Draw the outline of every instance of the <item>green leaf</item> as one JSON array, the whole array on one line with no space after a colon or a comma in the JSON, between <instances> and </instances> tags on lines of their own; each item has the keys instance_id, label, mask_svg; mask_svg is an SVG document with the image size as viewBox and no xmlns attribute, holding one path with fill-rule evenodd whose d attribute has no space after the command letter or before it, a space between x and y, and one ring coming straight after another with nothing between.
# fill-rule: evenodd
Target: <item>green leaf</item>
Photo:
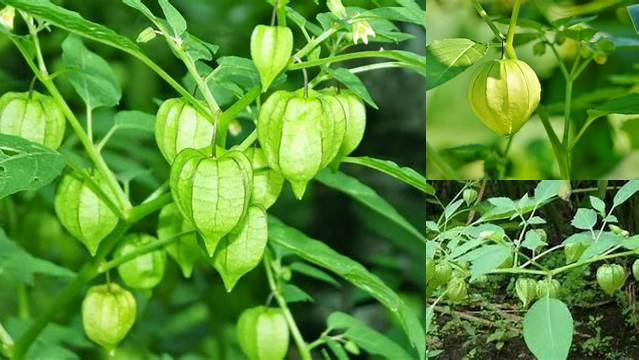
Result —
<instances>
[{"instance_id":1,"label":"green leaf","mask_svg":"<svg viewBox=\"0 0 639 360\"><path fill-rule=\"evenodd\" d=\"M347 360L349 359L348 355L341 345L341 344L329 337L326 337L325 340L326 340L326 344L336 357L337 360ZM330 357L326 357L327 359L331 359Z\"/></svg>"},{"instance_id":2,"label":"green leaf","mask_svg":"<svg viewBox=\"0 0 639 360\"><path fill-rule=\"evenodd\" d=\"M369 294L390 310L398 319L411 344L419 354L419 359L424 359L425 353L424 347L425 337L421 322L399 296L378 277L370 272L361 264L349 258L338 253L322 242L310 238L296 229L289 227L273 216L269 216L269 241L282 247L309 262L333 272Z\"/></svg>"},{"instance_id":3,"label":"green leaf","mask_svg":"<svg viewBox=\"0 0 639 360\"><path fill-rule=\"evenodd\" d=\"M576 228L583 230L588 230L593 228L596 223L597 219L597 215L595 211L591 209L585 208L579 208L571 222L571 225Z\"/></svg>"},{"instance_id":4,"label":"green leaf","mask_svg":"<svg viewBox=\"0 0 639 360\"><path fill-rule=\"evenodd\" d=\"M580 262L587 260L595 256L602 254L617 245L620 245L625 237L608 232L603 232L596 241L592 242L588 248L584 252L579 259Z\"/></svg>"},{"instance_id":5,"label":"green leaf","mask_svg":"<svg viewBox=\"0 0 639 360\"><path fill-rule=\"evenodd\" d=\"M562 182L561 180L546 180L539 182L535 189L534 193L534 197L535 203L539 205L556 196L559 192L561 190Z\"/></svg>"},{"instance_id":6,"label":"green leaf","mask_svg":"<svg viewBox=\"0 0 639 360\"><path fill-rule=\"evenodd\" d=\"M631 94L615 98L595 108L588 111L588 121L592 121L597 118L611 114L622 114L626 115L639 114L639 94Z\"/></svg>"},{"instance_id":7,"label":"green leaf","mask_svg":"<svg viewBox=\"0 0 639 360\"><path fill-rule=\"evenodd\" d=\"M512 249L508 246L500 244L494 244L492 245L486 245L467 253L456 260L461 261L470 261L471 265L470 269L471 275L471 281L472 281L478 278L482 275L489 273L505 263L512 256Z\"/></svg>"},{"instance_id":8,"label":"green leaf","mask_svg":"<svg viewBox=\"0 0 639 360\"><path fill-rule=\"evenodd\" d=\"M335 172L325 169L317 174L315 179L321 183L327 186L345 193L361 204L384 217L393 222L422 242L426 241L424 235L416 229L385 200L381 197L372 189L355 178L340 172Z\"/></svg>"},{"instance_id":9,"label":"green leaf","mask_svg":"<svg viewBox=\"0 0 639 360\"><path fill-rule=\"evenodd\" d=\"M593 207L593 209L597 210L602 217L606 215L606 207L605 202L598 198L599 197L590 196L589 198L591 206Z\"/></svg>"},{"instance_id":10,"label":"green leaf","mask_svg":"<svg viewBox=\"0 0 639 360\"><path fill-rule=\"evenodd\" d=\"M404 349L394 341L373 329L361 321L343 312L334 312L328 317L327 322L328 327L336 329L341 329L346 330L343 334L344 337L353 341L362 349L372 355L378 355L388 359L412 359L413 357L404 351Z\"/></svg>"},{"instance_id":11,"label":"green leaf","mask_svg":"<svg viewBox=\"0 0 639 360\"><path fill-rule=\"evenodd\" d=\"M31 142L20 137L0 134L0 199L17 192L28 190L36 190L52 182L62 171L65 165L63 156L47 147Z\"/></svg>"},{"instance_id":12,"label":"green leaf","mask_svg":"<svg viewBox=\"0 0 639 360\"><path fill-rule=\"evenodd\" d=\"M617 207L626 201L638 191L639 191L639 180L631 180L626 183L618 190L613 199L613 207Z\"/></svg>"},{"instance_id":13,"label":"green leaf","mask_svg":"<svg viewBox=\"0 0 639 360\"><path fill-rule=\"evenodd\" d=\"M186 31L187 27L186 21L177 9L167 0L159 0L159 4L164 14L169 25L174 33L174 35L179 37Z\"/></svg>"},{"instance_id":14,"label":"green leaf","mask_svg":"<svg viewBox=\"0 0 639 360\"><path fill-rule=\"evenodd\" d=\"M122 94L120 86L117 82L114 74L107 61L102 58L85 47L81 39L75 35L69 35L62 44L63 53L62 58L67 70L66 73L73 87L89 108L93 109L104 106L111 107L118 104Z\"/></svg>"},{"instance_id":15,"label":"green leaf","mask_svg":"<svg viewBox=\"0 0 639 360\"><path fill-rule=\"evenodd\" d=\"M535 302L528 311L524 319L523 328L524 339L528 347L535 356L541 360L556 360L567 359L572 341L573 333L574 329L572 316L566 305L559 300L553 298L545 297Z\"/></svg>"},{"instance_id":16,"label":"green leaf","mask_svg":"<svg viewBox=\"0 0 639 360\"><path fill-rule=\"evenodd\" d=\"M7 237L3 229L0 227L0 277L12 279L24 284L33 285L33 279L36 274L48 275L53 277L70 278L75 274L70 270L43 259L36 258L25 251Z\"/></svg>"},{"instance_id":17,"label":"green leaf","mask_svg":"<svg viewBox=\"0 0 639 360\"><path fill-rule=\"evenodd\" d=\"M333 277L321 270L315 267L305 263L301 262L292 262L289 266L292 271L296 272L321 281L328 283L337 287L341 286Z\"/></svg>"},{"instance_id":18,"label":"green leaf","mask_svg":"<svg viewBox=\"0 0 639 360\"><path fill-rule=\"evenodd\" d=\"M365 86L358 77L347 69L343 68L332 69L328 67L326 69L332 77L344 85L373 108L378 109L377 105L372 98L369 93Z\"/></svg>"},{"instance_id":19,"label":"green leaf","mask_svg":"<svg viewBox=\"0 0 639 360\"><path fill-rule=\"evenodd\" d=\"M414 10L410 8L404 7L383 7L372 9L362 13L361 16L365 17L374 16L379 17L383 19L394 21L400 21L412 23L419 25L425 26L425 12L418 7Z\"/></svg>"},{"instance_id":20,"label":"green leaf","mask_svg":"<svg viewBox=\"0 0 639 360\"><path fill-rule=\"evenodd\" d=\"M347 163L362 165L384 173L397 179L427 194L431 195L435 195L435 190L431 185L427 183L425 178L420 174L411 168L407 167L401 167L392 161L363 156L364 157L348 157L341 161Z\"/></svg>"},{"instance_id":21,"label":"green leaf","mask_svg":"<svg viewBox=\"0 0 639 360\"><path fill-rule=\"evenodd\" d=\"M427 89L431 90L455 77L460 74L483 57L487 53L488 47L484 44L477 43L468 39L448 39L435 41L427 46L426 61L428 65L426 68Z\"/></svg>"},{"instance_id":22,"label":"green leaf","mask_svg":"<svg viewBox=\"0 0 639 360\"><path fill-rule=\"evenodd\" d=\"M314 300L310 295L300 288L295 285L291 284L282 284L282 294L285 299L287 303L302 302L313 302Z\"/></svg>"},{"instance_id":23,"label":"green leaf","mask_svg":"<svg viewBox=\"0 0 639 360\"><path fill-rule=\"evenodd\" d=\"M112 30L102 25L84 19L79 13L65 9L52 3L48 0L1 0L6 4L27 12L52 24L68 31L81 34L81 35L136 55L145 56L140 51L137 45L129 39L116 33Z\"/></svg>"},{"instance_id":24,"label":"green leaf","mask_svg":"<svg viewBox=\"0 0 639 360\"><path fill-rule=\"evenodd\" d=\"M147 132L154 133L155 129L155 115L154 115L139 111L121 111L116 114L114 120L114 125L121 129L133 129Z\"/></svg>"}]
</instances>

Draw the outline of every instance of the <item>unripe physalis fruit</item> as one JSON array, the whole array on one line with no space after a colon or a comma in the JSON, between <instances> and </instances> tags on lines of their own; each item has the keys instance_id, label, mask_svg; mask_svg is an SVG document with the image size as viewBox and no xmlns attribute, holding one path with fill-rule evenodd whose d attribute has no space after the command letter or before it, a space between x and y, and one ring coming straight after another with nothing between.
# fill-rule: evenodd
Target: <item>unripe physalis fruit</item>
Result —
<instances>
[{"instance_id":1,"label":"unripe physalis fruit","mask_svg":"<svg viewBox=\"0 0 639 360\"><path fill-rule=\"evenodd\" d=\"M358 147L362 140L364 135L366 124L366 111L365 106L360 98L350 91L342 89L339 93L336 88L329 88L322 92L328 95L334 95L341 105L344 110L346 117L346 126L343 140L338 152L336 161L340 161L344 157L348 156Z\"/></svg>"},{"instance_id":2,"label":"unripe physalis fruit","mask_svg":"<svg viewBox=\"0 0 639 360\"><path fill-rule=\"evenodd\" d=\"M194 232L182 235L176 240L166 246L166 250L170 257L175 260L180 267L184 277L190 278L195 262L202 257L202 251L198 245L197 234L193 225L183 217L174 202L163 207L159 215L157 232L159 240L171 238L178 234L192 230Z\"/></svg>"},{"instance_id":3,"label":"unripe physalis fruit","mask_svg":"<svg viewBox=\"0 0 639 360\"><path fill-rule=\"evenodd\" d=\"M426 262L426 284L428 285L431 283L435 276L436 263L435 263L434 259L428 259L427 257Z\"/></svg>"},{"instance_id":4,"label":"unripe physalis fruit","mask_svg":"<svg viewBox=\"0 0 639 360\"><path fill-rule=\"evenodd\" d=\"M248 212L241 222L226 236L222 240L218 246L214 257L213 264L216 269L222 277L226 290L230 292L241 277L253 269L259 264L265 249L267 241L267 216L266 211L257 206L250 206Z\"/></svg>"},{"instance_id":5,"label":"unripe physalis fruit","mask_svg":"<svg viewBox=\"0 0 639 360\"><path fill-rule=\"evenodd\" d=\"M208 255L213 256L218 243L222 238L235 228L247 212L253 184L252 168L249 160L243 153L233 150L227 152L221 156L216 158L197 150L191 149L185 149L178 154L171 168L170 181L170 188L175 202L183 216L193 224L202 236Z\"/></svg>"},{"instance_id":6,"label":"unripe physalis fruit","mask_svg":"<svg viewBox=\"0 0 639 360\"><path fill-rule=\"evenodd\" d=\"M84 329L87 337L109 351L113 351L124 338L134 324L136 313L136 303L132 294L128 291L123 289L116 283L111 283L106 285L93 286L88 291L82 304L82 320Z\"/></svg>"},{"instance_id":7,"label":"unripe physalis fruit","mask_svg":"<svg viewBox=\"0 0 639 360\"><path fill-rule=\"evenodd\" d=\"M0 97L0 133L8 135L19 136L33 142L42 144L52 149L57 149L63 141L65 129L65 118L63 113L52 97L38 93L37 91L23 93L11 92L6 93Z\"/></svg>"},{"instance_id":8,"label":"unripe physalis fruit","mask_svg":"<svg viewBox=\"0 0 639 360\"><path fill-rule=\"evenodd\" d=\"M134 258L118 266L118 273L126 285L129 287L142 290L150 290L161 282L164 275L166 263L166 254L163 249L157 249ZM152 236L145 234L131 234L123 238L120 243L114 254L116 258L124 256L133 252L142 247L158 241L157 239Z\"/></svg>"},{"instance_id":9,"label":"unripe physalis fruit","mask_svg":"<svg viewBox=\"0 0 639 360\"><path fill-rule=\"evenodd\" d=\"M639 280L639 259L633 262L632 269L633 275L635 279L635 280Z\"/></svg>"},{"instance_id":10,"label":"unripe physalis fruit","mask_svg":"<svg viewBox=\"0 0 639 360\"><path fill-rule=\"evenodd\" d=\"M528 278L518 278L515 284L515 290L518 297L522 302L524 308L527 308L531 301L534 300L537 295L537 283L535 280Z\"/></svg>"},{"instance_id":11,"label":"unripe physalis fruit","mask_svg":"<svg viewBox=\"0 0 639 360\"><path fill-rule=\"evenodd\" d=\"M609 224L609 228L611 232L612 232L616 235L621 235L619 236L627 237L629 236L629 232L627 230L620 228L620 227L613 224Z\"/></svg>"},{"instance_id":12,"label":"unripe physalis fruit","mask_svg":"<svg viewBox=\"0 0 639 360\"><path fill-rule=\"evenodd\" d=\"M260 110L257 127L258 139L263 150L270 167L279 172L289 181L298 200L302 198L308 182L323 168L334 160L342 144L346 127L345 112L336 97L324 95L311 90L306 97L301 90L295 92L277 91L269 97Z\"/></svg>"},{"instance_id":13,"label":"unripe physalis fruit","mask_svg":"<svg viewBox=\"0 0 639 360\"><path fill-rule=\"evenodd\" d=\"M69 233L85 245L91 254L95 255L100 243L116 226L118 222L117 216L104 200L97 195L87 179L83 179L80 174L70 174L63 177L57 189L54 203L55 211L61 223ZM94 176L93 180L97 182L105 195L111 194L105 181L100 176Z\"/></svg>"},{"instance_id":14,"label":"unripe physalis fruit","mask_svg":"<svg viewBox=\"0 0 639 360\"><path fill-rule=\"evenodd\" d=\"M463 199L467 206L469 206L473 204L477 198L478 194L476 190L472 188L468 188L463 191Z\"/></svg>"},{"instance_id":15,"label":"unripe physalis fruit","mask_svg":"<svg viewBox=\"0 0 639 360\"><path fill-rule=\"evenodd\" d=\"M616 291L622 287L625 281L625 272L624 268L620 265L616 264L605 264L600 266L597 270L596 277L598 283L604 292L610 296Z\"/></svg>"},{"instance_id":16,"label":"unripe physalis fruit","mask_svg":"<svg viewBox=\"0 0 639 360\"><path fill-rule=\"evenodd\" d=\"M545 279L537 281L537 297L542 298L547 296L551 298L557 298L559 295L560 284L558 280L554 279L550 279Z\"/></svg>"},{"instance_id":17,"label":"unripe physalis fruit","mask_svg":"<svg viewBox=\"0 0 639 360\"><path fill-rule=\"evenodd\" d=\"M262 87L262 91L265 92L278 75L288 64L292 54L293 44L293 36L291 31L288 27L280 26L275 26L257 25L252 32L250 45L251 49L251 56L260 76Z\"/></svg>"},{"instance_id":18,"label":"unripe physalis fruit","mask_svg":"<svg viewBox=\"0 0 639 360\"><path fill-rule=\"evenodd\" d=\"M268 308L263 306L259 306L245 310L240 316L237 325L237 334L240 346L246 356L251 360L281 360L285 358L289 345L289 331L286 319L281 309L277 308Z\"/></svg>"},{"instance_id":19,"label":"unripe physalis fruit","mask_svg":"<svg viewBox=\"0 0 639 360\"><path fill-rule=\"evenodd\" d=\"M449 300L453 302L457 302L461 301L466 298L467 292L467 285L464 279L456 277L453 277L448 283L446 292L446 296Z\"/></svg>"},{"instance_id":20,"label":"unripe physalis fruit","mask_svg":"<svg viewBox=\"0 0 639 360\"><path fill-rule=\"evenodd\" d=\"M207 149L211 146L214 129L213 126L204 115L182 98L175 98L164 101L157 112L155 128L155 136L158 147L165 158L169 163L172 163L176 155L182 150L186 148L201 149Z\"/></svg>"},{"instance_id":21,"label":"unripe physalis fruit","mask_svg":"<svg viewBox=\"0 0 639 360\"><path fill-rule=\"evenodd\" d=\"M253 180L253 187L251 203L266 209L270 208L277 200L281 192L283 186L284 180L283 176L269 167L267 160L262 149L253 147L246 150L245 153L252 165L254 173Z\"/></svg>"},{"instance_id":22,"label":"unripe physalis fruit","mask_svg":"<svg viewBox=\"0 0 639 360\"><path fill-rule=\"evenodd\" d=\"M578 260L588 246L584 244L579 242L569 243L565 245L564 250L564 254L566 258L566 264L572 263Z\"/></svg>"},{"instance_id":23,"label":"unripe physalis fruit","mask_svg":"<svg viewBox=\"0 0 639 360\"><path fill-rule=\"evenodd\" d=\"M480 65L471 80L468 93L468 97L471 108L484 124L499 135L510 135L516 133L530 117L536 109L540 100L541 86L533 69L523 61L510 59L494 60Z\"/></svg>"}]
</instances>

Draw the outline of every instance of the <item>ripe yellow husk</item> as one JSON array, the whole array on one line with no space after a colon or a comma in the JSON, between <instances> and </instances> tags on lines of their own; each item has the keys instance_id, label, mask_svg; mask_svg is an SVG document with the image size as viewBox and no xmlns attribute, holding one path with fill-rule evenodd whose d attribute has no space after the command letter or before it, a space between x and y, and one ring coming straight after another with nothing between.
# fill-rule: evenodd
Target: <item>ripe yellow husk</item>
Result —
<instances>
[{"instance_id":1,"label":"ripe yellow husk","mask_svg":"<svg viewBox=\"0 0 639 360\"><path fill-rule=\"evenodd\" d=\"M516 133L528 120L536 109L540 100L541 86L533 69L523 61L510 59L494 60L480 65L470 83L468 95L469 102L473 111L487 127L500 135L510 135Z\"/></svg>"}]
</instances>

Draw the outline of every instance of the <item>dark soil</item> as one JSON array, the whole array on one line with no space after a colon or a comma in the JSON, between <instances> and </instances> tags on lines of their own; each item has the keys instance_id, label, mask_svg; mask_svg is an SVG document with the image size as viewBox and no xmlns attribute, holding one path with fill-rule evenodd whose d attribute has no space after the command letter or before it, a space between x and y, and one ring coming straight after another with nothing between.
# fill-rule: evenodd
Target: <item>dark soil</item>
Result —
<instances>
[{"instance_id":1,"label":"dark soil","mask_svg":"<svg viewBox=\"0 0 639 360\"><path fill-rule=\"evenodd\" d=\"M625 323L619 308L614 302L597 308L584 308L574 307L570 309L575 321L582 324L576 330L581 333L592 337L596 336L591 329L586 329L583 325L590 315L599 315L603 317L599 323L601 330L601 337L612 337L608 347L599 349L595 354L581 352L581 344L589 338L582 335L575 335L569 358L577 360L632 359L639 359L639 352L638 329ZM459 360L474 353L472 359L491 360L536 360L527 348L522 335L506 341L501 350L496 349L495 343L487 343L487 337L491 329L478 327L477 336L471 338L460 328L457 334L448 334L446 338L439 340L439 348L444 351L436 359ZM453 318L449 316L439 316L438 324L442 325Z\"/></svg>"}]
</instances>

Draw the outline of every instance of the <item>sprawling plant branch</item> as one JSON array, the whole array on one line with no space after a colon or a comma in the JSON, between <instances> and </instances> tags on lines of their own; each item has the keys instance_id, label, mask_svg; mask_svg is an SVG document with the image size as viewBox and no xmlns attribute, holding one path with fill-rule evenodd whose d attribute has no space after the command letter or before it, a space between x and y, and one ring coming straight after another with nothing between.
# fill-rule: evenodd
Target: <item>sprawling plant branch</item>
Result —
<instances>
[{"instance_id":1,"label":"sprawling plant branch","mask_svg":"<svg viewBox=\"0 0 639 360\"><path fill-rule=\"evenodd\" d=\"M284 315L288 324L289 329L295 342L302 360L311 360L312 358L308 345L303 338L299 329L288 307L285 299L283 298L280 286L274 276L272 268L272 263L273 261L268 251L265 251L263 260L267 277L268 283L274 298L275 298Z\"/></svg>"}]
</instances>

